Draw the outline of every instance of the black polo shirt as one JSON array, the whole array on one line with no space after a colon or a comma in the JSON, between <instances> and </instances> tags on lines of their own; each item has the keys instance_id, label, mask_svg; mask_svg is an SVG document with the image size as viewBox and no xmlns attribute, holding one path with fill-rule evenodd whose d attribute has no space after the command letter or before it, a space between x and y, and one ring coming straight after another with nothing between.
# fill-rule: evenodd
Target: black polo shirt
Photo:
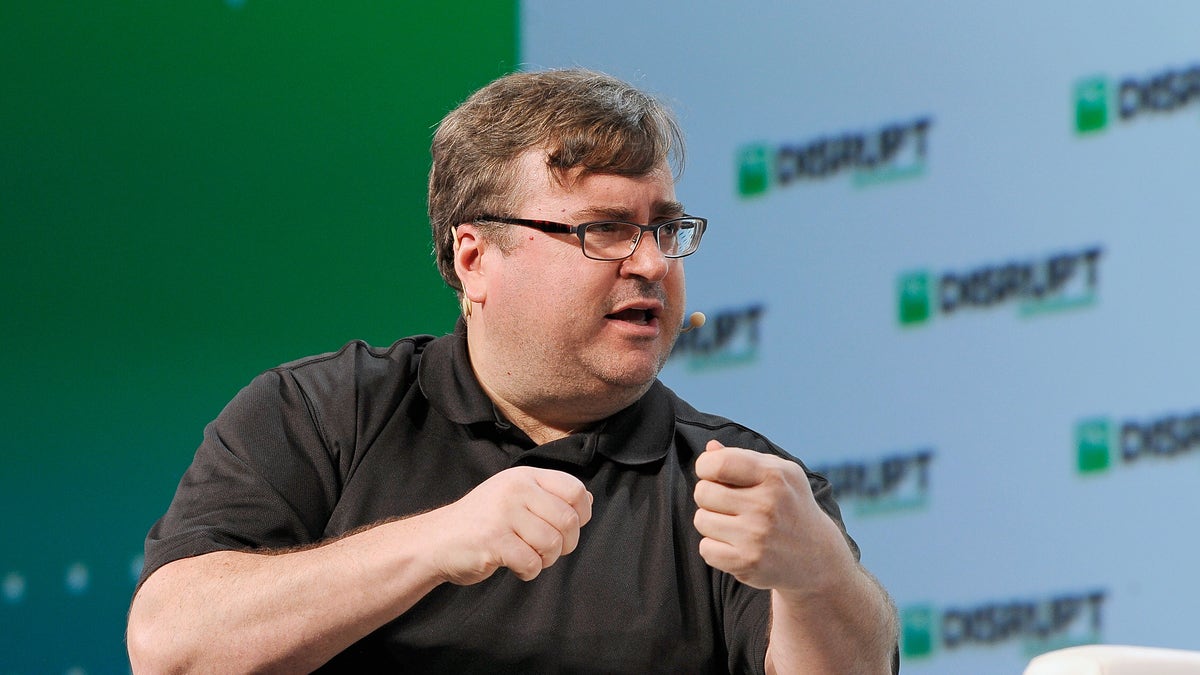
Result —
<instances>
[{"instance_id":1,"label":"black polo shirt","mask_svg":"<svg viewBox=\"0 0 1200 675\"><path fill-rule=\"evenodd\" d=\"M405 338L383 351L356 341L333 353L286 364L256 377L211 423L169 509L148 534L143 579L169 561L215 551L288 547L318 542L384 519L413 514L451 503L500 470L524 464L559 469L581 478L594 498L592 519L582 530L578 548L527 583L503 569L475 586L441 585L406 612L328 663L323 672L540 673L762 673L769 623L769 596L707 566L697 552L700 538L693 525L694 461L709 439L789 457L763 437L729 420L697 412L658 381L640 401L587 431L539 446L499 414L472 374L462 325L452 336ZM820 506L841 526L840 516L824 478L810 474L810 482Z\"/></svg>"}]
</instances>

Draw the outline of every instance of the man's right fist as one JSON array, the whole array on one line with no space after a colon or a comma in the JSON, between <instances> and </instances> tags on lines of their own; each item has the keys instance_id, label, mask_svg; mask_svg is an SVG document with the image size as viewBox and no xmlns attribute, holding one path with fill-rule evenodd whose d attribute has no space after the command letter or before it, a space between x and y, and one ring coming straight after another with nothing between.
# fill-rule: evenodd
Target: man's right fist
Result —
<instances>
[{"instance_id":1,"label":"man's right fist","mask_svg":"<svg viewBox=\"0 0 1200 675\"><path fill-rule=\"evenodd\" d=\"M580 480L564 472L531 467L515 467L496 474L454 503L420 516L434 563L443 579L458 585L475 584L489 577L500 567L507 567L522 581L532 580L561 556L572 552L578 545L581 527L590 520L592 497Z\"/></svg>"}]
</instances>

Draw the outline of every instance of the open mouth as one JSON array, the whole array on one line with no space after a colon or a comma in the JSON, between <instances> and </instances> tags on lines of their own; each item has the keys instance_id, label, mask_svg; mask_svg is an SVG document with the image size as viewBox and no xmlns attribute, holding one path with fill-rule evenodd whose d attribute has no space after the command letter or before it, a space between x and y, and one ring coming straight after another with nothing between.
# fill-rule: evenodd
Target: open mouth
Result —
<instances>
[{"instance_id":1,"label":"open mouth","mask_svg":"<svg viewBox=\"0 0 1200 675\"><path fill-rule=\"evenodd\" d=\"M656 319L657 315L656 311L652 309L632 308L628 308L618 312L606 315L606 318L614 320L628 322L636 325L643 326L648 325Z\"/></svg>"}]
</instances>

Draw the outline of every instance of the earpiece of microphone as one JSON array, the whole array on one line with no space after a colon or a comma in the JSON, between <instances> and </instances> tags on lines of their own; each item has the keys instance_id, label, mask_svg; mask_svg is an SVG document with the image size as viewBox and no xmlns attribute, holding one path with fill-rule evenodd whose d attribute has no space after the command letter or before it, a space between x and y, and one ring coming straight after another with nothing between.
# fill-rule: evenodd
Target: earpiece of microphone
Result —
<instances>
[{"instance_id":1,"label":"earpiece of microphone","mask_svg":"<svg viewBox=\"0 0 1200 675\"><path fill-rule=\"evenodd\" d=\"M706 321L706 316L701 312L696 311L690 315L686 326L681 329L682 334L700 327L704 325Z\"/></svg>"}]
</instances>

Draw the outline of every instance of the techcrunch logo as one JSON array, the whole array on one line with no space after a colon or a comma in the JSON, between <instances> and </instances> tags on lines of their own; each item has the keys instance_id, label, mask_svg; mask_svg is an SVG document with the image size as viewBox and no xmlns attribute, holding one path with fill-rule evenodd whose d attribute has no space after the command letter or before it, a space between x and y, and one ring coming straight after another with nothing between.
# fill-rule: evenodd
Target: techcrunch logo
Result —
<instances>
[{"instance_id":1,"label":"techcrunch logo","mask_svg":"<svg viewBox=\"0 0 1200 675\"><path fill-rule=\"evenodd\" d=\"M1108 594L1103 589L1079 592L1065 592L1042 598L993 601L972 605L939 609L927 604L907 607L900 612L902 653L907 659L932 658L939 649L948 652L973 647L992 647L1018 643L1027 657L1067 646L1098 643L1102 640L1103 606Z\"/></svg>"},{"instance_id":2,"label":"techcrunch logo","mask_svg":"<svg viewBox=\"0 0 1200 675\"><path fill-rule=\"evenodd\" d=\"M760 325L766 308L761 304L752 304L744 307L724 310L711 316L702 326L680 334L670 355L669 362L683 361L689 370L704 370L721 367L744 365L757 360L760 343Z\"/></svg>"},{"instance_id":3,"label":"techcrunch logo","mask_svg":"<svg viewBox=\"0 0 1200 675\"><path fill-rule=\"evenodd\" d=\"M935 455L932 449L925 448L917 450L889 455L874 461L852 461L817 467L814 471L827 477L834 491L834 496L843 506L852 505L855 514L861 516L924 508L928 503L930 466Z\"/></svg>"},{"instance_id":4,"label":"techcrunch logo","mask_svg":"<svg viewBox=\"0 0 1200 675\"><path fill-rule=\"evenodd\" d=\"M1099 276L1099 263L1103 250L1099 245L1083 249L1058 253L1039 259L985 265L960 272L945 272L936 274L926 269L903 272L897 279L898 321L903 326L915 326L930 321L935 314L948 317L969 309L990 309L1003 305L1015 304L1022 317L1089 306L1096 301Z\"/></svg>"},{"instance_id":5,"label":"techcrunch logo","mask_svg":"<svg viewBox=\"0 0 1200 675\"><path fill-rule=\"evenodd\" d=\"M1117 425L1111 418L1103 417L1085 419L1077 422L1075 430L1077 469L1080 474L1094 474L1108 470L1112 466L1114 456L1126 465L1144 461L1171 460L1200 449L1200 411L1182 414L1167 414L1145 420L1127 420Z\"/></svg>"},{"instance_id":6,"label":"techcrunch logo","mask_svg":"<svg viewBox=\"0 0 1200 675\"><path fill-rule=\"evenodd\" d=\"M1104 76L1095 76L1081 79L1074 85L1075 129L1077 134L1083 135L1103 131L1109 126L1113 110L1123 123L1147 113L1168 113L1175 112L1200 99L1200 64L1184 68L1164 70L1142 78L1127 76L1116 83Z\"/></svg>"},{"instance_id":7,"label":"techcrunch logo","mask_svg":"<svg viewBox=\"0 0 1200 675\"><path fill-rule=\"evenodd\" d=\"M742 198L751 198L765 194L773 187L786 187L799 181L825 179L841 173L851 173L855 186L865 186L923 175L927 157L927 136L932 124L932 117L925 116L910 121L890 123L869 132L852 131L796 143L773 146L765 143L753 143L742 146L737 153L737 190Z\"/></svg>"}]
</instances>

